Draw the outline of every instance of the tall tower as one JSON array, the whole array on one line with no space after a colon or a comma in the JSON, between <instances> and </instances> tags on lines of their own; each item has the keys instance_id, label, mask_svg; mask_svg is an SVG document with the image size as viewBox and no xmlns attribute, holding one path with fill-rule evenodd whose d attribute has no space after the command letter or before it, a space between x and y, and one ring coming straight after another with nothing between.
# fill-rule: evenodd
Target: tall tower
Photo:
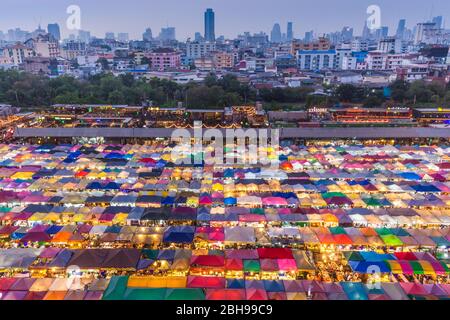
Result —
<instances>
[{"instance_id":1,"label":"tall tower","mask_svg":"<svg viewBox=\"0 0 450 320\"><path fill-rule=\"evenodd\" d=\"M274 43L280 43L282 38L281 29L279 24L277 22L276 25L275 23L271 32L271 42Z\"/></svg>"},{"instance_id":2,"label":"tall tower","mask_svg":"<svg viewBox=\"0 0 450 320\"><path fill-rule=\"evenodd\" d=\"M406 21L405 19L401 19L400 21L399 19L398 27L396 33L396 37L399 39L403 39L405 34L406 25Z\"/></svg>"},{"instance_id":3,"label":"tall tower","mask_svg":"<svg viewBox=\"0 0 450 320\"><path fill-rule=\"evenodd\" d=\"M205 41L214 42L215 40L215 15L214 11L210 8L209 8L205 11L204 18L205 29L205 33L204 35Z\"/></svg>"},{"instance_id":4,"label":"tall tower","mask_svg":"<svg viewBox=\"0 0 450 320\"><path fill-rule=\"evenodd\" d=\"M286 37L288 42L292 41L294 37L293 34L293 24L292 22L288 22L287 25L287 32Z\"/></svg>"},{"instance_id":5,"label":"tall tower","mask_svg":"<svg viewBox=\"0 0 450 320\"><path fill-rule=\"evenodd\" d=\"M56 23L52 24L48 24L48 33L50 33L57 41L61 40L61 36L60 29L59 25Z\"/></svg>"}]
</instances>

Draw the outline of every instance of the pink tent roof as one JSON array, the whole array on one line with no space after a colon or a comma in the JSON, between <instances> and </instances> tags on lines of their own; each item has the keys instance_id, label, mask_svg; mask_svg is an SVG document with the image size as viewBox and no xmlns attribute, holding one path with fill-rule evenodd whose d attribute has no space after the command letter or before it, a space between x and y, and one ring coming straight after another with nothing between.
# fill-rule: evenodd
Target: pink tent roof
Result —
<instances>
[{"instance_id":1,"label":"pink tent roof","mask_svg":"<svg viewBox=\"0 0 450 320\"><path fill-rule=\"evenodd\" d=\"M220 232L212 232L208 234L208 239L212 241L223 241L225 240L225 236L223 232L219 231Z\"/></svg>"},{"instance_id":2,"label":"pink tent roof","mask_svg":"<svg viewBox=\"0 0 450 320\"><path fill-rule=\"evenodd\" d=\"M409 275L413 275L414 273L413 269L412 268L408 261L403 260L399 260L398 262L400 265L402 269L403 274Z\"/></svg>"},{"instance_id":3,"label":"pink tent roof","mask_svg":"<svg viewBox=\"0 0 450 320\"><path fill-rule=\"evenodd\" d=\"M296 271L297 269L296 261L293 259L277 259L278 267L280 271Z\"/></svg>"},{"instance_id":4,"label":"pink tent roof","mask_svg":"<svg viewBox=\"0 0 450 320\"><path fill-rule=\"evenodd\" d=\"M262 199L263 205L269 206L274 205L278 205L283 206L281 205L286 205L288 204L286 200L286 199L279 197L267 197Z\"/></svg>"},{"instance_id":5,"label":"pink tent roof","mask_svg":"<svg viewBox=\"0 0 450 320\"><path fill-rule=\"evenodd\" d=\"M15 283L16 279L17 278L0 278L0 291L5 291L9 290L11 286Z\"/></svg>"},{"instance_id":6,"label":"pink tent roof","mask_svg":"<svg viewBox=\"0 0 450 320\"><path fill-rule=\"evenodd\" d=\"M406 294L417 295L426 295L428 294L423 285L422 285L415 283L400 283L400 285L405 292Z\"/></svg>"},{"instance_id":7,"label":"pink tent roof","mask_svg":"<svg viewBox=\"0 0 450 320\"><path fill-rule=\"evenodd\" d=\"M208 196L204 196L200 198L199 203L199 204L204 205L208 205L212 204L212 201L210 197Z\"/></svg>"},{"instance_id":8,"label":"pink tent roof","mask_svg":"<svg viewBox=\"0 0 450 320\"><path fill-rule=\"evenodd\" d=\"M224 194L219 192L216 192L212 193L212 198L215 199L222 199L224 198Z\"/></svg>"},{"instance_id":9,"label":"pink tent roof","mask_svg":"<svg viewBox=\"0 0 450 320\"><path fill-rule=\"evenodd\" d=\"M266 291L263 289L248 288L247 290L246 288L246 296L247 300L268 300L268 297Z\"/></svg>"},{"instance_id":10,"label":"pink tent roof","mask_svg":"<svg viewBox=\"0 0 450 320\"><path fill-rule=\"evenodd\" d=\"M243 215L239 215L239 222L261 222L266 221L266 217L264 215L252 214L241 214Z\"/></svg>"}]
</instances>

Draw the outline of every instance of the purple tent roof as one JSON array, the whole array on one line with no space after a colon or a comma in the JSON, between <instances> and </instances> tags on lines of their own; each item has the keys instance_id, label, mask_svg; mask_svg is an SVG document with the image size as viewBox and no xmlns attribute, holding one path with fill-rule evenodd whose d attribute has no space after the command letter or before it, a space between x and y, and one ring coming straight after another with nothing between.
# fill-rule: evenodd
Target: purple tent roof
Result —
<instances>
[{"instance_id":1,"label":"purple tent roof","mask_svg":"<svg viewBox=\"0 0 450 320\"><path fill-rule=\"evenodd\" d=\"M47 233L43 232L29 232L23 237L22 237L20 241L23 243L24 242L37 242L50 241L51 239L51 238Z\"/></svg>"}]
</instances>

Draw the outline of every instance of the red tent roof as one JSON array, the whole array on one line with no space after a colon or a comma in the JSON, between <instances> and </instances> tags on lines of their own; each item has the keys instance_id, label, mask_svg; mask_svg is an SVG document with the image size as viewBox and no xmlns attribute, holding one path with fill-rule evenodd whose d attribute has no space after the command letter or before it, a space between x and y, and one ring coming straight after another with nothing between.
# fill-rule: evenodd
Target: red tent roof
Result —
<instances>
[{"instance_id":1,"label":"red tent roof","mask_svg":"<svg viewBox=\"0 0 450 320\"><path fill-rule=\"evenodd\" d=\"M187 287L190 288L224 288L226 283L225 278L219 277L213 277L193 276L189 276L187 282Z\"/></svg>"},{"instance_id":2,"label":"red tent roof","mask_svg":"<svg viewBox=\"0 0 450 320\"><path fill-rule=\"evenodd\" d=\"M192 256L191 260L191 264L194 265L210 267L223 267L225 264L225 260L223 256L215 255L202 255L200 256Z\"/></svg>"},{"instance_id":3,"label":"red tent roof","mask_svg":"<svg viewBox=\"0 0 450 320\"><path fill-rule=\"evenodd\" d=\"M260 259L294 259L291 249L283 248L258 248L257 250Z\"/></svg>"},{"instance_id":4,"label":"red tent roof","mask_svg":"<svg viewBox=\"0 0 450 320\"><path fill-rule=\"evenodd\" d=\"M206 299L209 300L245 300L246 296L245 295L245 290L241 289L207 289L206 292Z\"/></svg>"}]
</instances>

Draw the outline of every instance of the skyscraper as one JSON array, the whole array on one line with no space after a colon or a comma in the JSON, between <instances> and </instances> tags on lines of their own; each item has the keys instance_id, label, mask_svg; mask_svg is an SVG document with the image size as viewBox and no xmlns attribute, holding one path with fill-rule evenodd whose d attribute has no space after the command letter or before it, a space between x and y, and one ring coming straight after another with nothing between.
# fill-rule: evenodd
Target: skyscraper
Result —
<instances>
[{"instance_id":1,"label":"skyscraper","mask_svg":"<svg viewBox=\"0 0 450 320\"><path fill-rule=\"evenodd\" d=\"M151 28L147 28L143 34L143 40L146 41L152 41L153 39L153 37Z\"/></svg>"},{"instance_id":2,"label":"skyscraper","mask_svg":"<svg viewBox=\"0 0 450 320\"><path fill-rule=\"evenodd\" d=\"M117 37L119 42L124 42L124 43L129 41L129 34L127 33L118 33L118 36Z\"/></svg>"},{"instance_id":3,"label":"skyscraper","mask_svg":"<svg viewBox=\"0 0 450 320\"><path fill-rule=\"evenodd\" d=\"M398 27L396 33L396 37L399 39L403 39L405 34L406 22L406 20L405 19L401 19L400 21L399 19Z\"/></svg>"},{"instance_id":4,"label":"skyscraper","mask_svg":"<svg viewBox=\"0 0 450 320\"><path fill-rule=\"evenodd\" d=\"M388 37L389 29L387 26L382 26L382 27L376 30L376 38L379 39L383 39L387 37Z\"/></svg>"},{"instance_id":5,"label":"skyscraper","mask_svg":"<svg viewBox=\"0 0 450 320\"><path fill-rule=\"evenodd\" d=\"M282 36L281 31L280 25L277 22L273 27L271 33L271 42L274 43L280 43L281 41Z\"/></svg>"},{"instance_id":6,"label":"skyscraper","mask_svg":"<svg viewBox=\"0 0 450 320\"><path fill-rule=\"evenodd\" d=\"M91 33L89 31L79 30L78 33L78 37L79 41L86 43L89 43L91 39Z\"/></svg>"},{"instance_id":7,"label":"skyscraper","mask_svg":"<svg viewBox=\"0 0 450 320\"><path fill-rule=\"evenodd\" d=\"M48 24L48 33L52 35L57 41L60 41L61 39L60 28L58 24L56 23L52 24Z\"/></svg>"},{"instance_id":8,"label":"skyscraper","mask_svg":"<svg viewBox=\"0 0 450 320\"><path fill-rule=\"evenodd\" d=\"M367 22L365 22L364 25L362 33L362 39L366 40L370 38L371 38L372 33L367 24Z\"/></svg>"},{"instance_id":9,"label":"skyscraper","mask_svg":"<svg viewBox=\"0 0 450 320\"><path fill-rule=\"evenodd\" d=\"M305 32L304 42L307 43L309 43L313 41L314 37L314 32L312 31L308 31L310 32Z\"/></svg>"},{"instance_id":10,"label":"skyscraper","mask_svg":"<svg viewBox=\"0 0 450 320\"><path fill-rule=\"evenodd\" d=\"M108 40L115 40L115 34L112 32L106 32L105 35L105 39Z\"/></svg>"},{"instance_id":11,"label":"skyscraper","mask_svg":"<svg viewBox=\"0 0 450 320\"><path fill-rule=\"evenodd\" d=\"M159 40L164 41L171 41L176 40L175 32L175 28L173 27L167 27L165 28L161 28L161 30L159 34Z\"/></svg>"},{"instance_id":12,"label":"skyscraper","mask_svg":"<svg viewBox=\"0 0 450 320\"><path fill-rule=\"evenodd\" d=\"M353 39L353 35L354 29L350 27L346 26L342 28L341 35L341 41L349 42L350 41Z\"/></svg>"},{"instance_id":13,"label":"skyscraper","mask_svg":"<svg viewBox=\"0 0 450 320\"><path fill-rule=\"evenodd\" d=\"M288 22L287 25L287 32L286 37L287 39L285 40L289 41L292 41L294 37L293 32L293 24L292 22Z\"/></svg>"},{"instance_id":14,"label":"skyscraper","mask_svg":"<svg viewBox=\"0 0 450 320\"><path fill-rule=\"evenodd\" d=\"M436 28L441 29L443 26L443 17L441 16L437 16L432 19L432 22L436 24Z\"/></svg>"},{"instance_id":15,"label":"skyscraper","mask_svg":"<svg viewBox=\"0 0 450 320\"><path fill-rule=\"evenodd\" d=\"M200 32L195 32L194 39L194 41L200 42L203 41L203 38Z\"/></svg>"},{"instance_id":16,"label":"skyscraper","mask_svg":"<svg viewBox=\"0 0 450 320\"><path fill-rule=\"evenodd\" d=\"M214 11L210 8L208 8L205 12L204 17L204 21L205 31L204 35L205 41L214 42L215 40L215 15Z\"/></svg>"}]
</instances>

